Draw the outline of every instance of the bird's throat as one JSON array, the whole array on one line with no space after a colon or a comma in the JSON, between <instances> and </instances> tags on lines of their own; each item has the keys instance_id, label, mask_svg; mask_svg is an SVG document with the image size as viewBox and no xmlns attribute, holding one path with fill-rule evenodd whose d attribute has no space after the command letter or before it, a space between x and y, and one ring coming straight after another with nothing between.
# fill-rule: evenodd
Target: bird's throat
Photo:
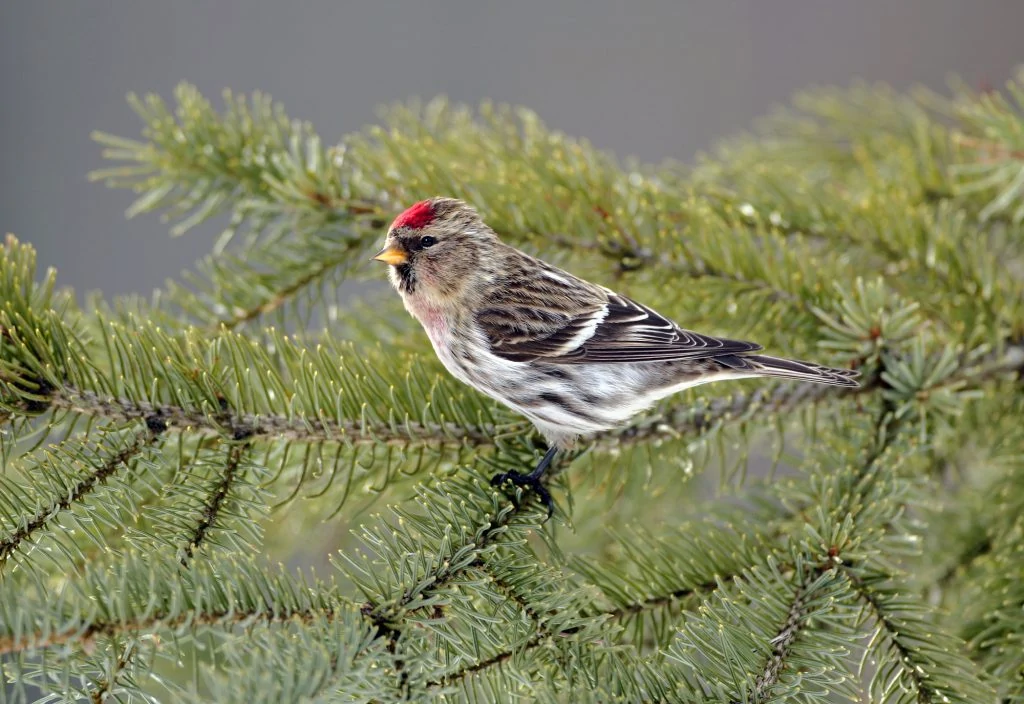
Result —
<instances>
[{"instance_id":1,"label":"bird's throat","mask_svg":"<svg viewBox=\"0 0 1024 704\"><path fill-rule=\"evenodd\" d=\"M416 278L411 265L407 263L395 267L397 288L404 294L409 295L414 293L416 286Z\"/></svg>"}]
</instances>

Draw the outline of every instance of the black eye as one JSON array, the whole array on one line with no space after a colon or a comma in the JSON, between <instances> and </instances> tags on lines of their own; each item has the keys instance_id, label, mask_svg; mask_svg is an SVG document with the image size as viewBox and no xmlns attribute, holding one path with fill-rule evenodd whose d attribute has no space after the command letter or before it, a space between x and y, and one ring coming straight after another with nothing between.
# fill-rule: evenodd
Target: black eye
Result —
<instances>
[{"instance_id":1,"label":"black eye","mask_svg":"<svg viewBox=\"0 0 1024 704\"><path fill-rule=\"evenodd\" d=\"M433 237L428 235L423 237L419 239L419 245L423 248L427 248L436 244L437 240Z\"/></svg>"}]
</instances>

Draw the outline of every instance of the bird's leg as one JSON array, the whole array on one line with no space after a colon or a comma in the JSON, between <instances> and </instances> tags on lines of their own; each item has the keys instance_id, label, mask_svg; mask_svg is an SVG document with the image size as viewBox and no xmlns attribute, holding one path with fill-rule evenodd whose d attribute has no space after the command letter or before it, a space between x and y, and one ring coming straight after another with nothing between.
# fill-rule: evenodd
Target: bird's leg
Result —
<instances>
[{"instance_id":1,"label":"bird's leg","mask_svg":"<svg viewBox=\"0 0 1024 704\"><path fill-rule=\"evenodd\" d=\"M538 498L546 507L549 519L553 512L554 505L550 493L540 480L550 465L558 450L557 446L553 444L547 451L536 467L528 474L512 471L496 474L491 480L492 486L498 486L508 481L517 486L528 488L536 494Z\"/></svg>"}]
</instances>

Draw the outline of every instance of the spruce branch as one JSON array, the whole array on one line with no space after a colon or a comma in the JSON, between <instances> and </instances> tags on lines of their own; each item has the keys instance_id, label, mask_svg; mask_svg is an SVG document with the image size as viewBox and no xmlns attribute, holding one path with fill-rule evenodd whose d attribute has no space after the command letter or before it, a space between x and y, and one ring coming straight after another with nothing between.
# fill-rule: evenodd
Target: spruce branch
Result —
<instances>
[{"instance_id":1,"label":"spruce branch","mask_svg":"<svg viewBox=\"0 0 1024 704\"><path fill-rule=\"evenodd\" d=\"M18 589L0 591L0 655L51 650L70 645L88 651L99 638L127 638L160 630L176 631L209 626L227 629L246 624L300 622L321 618L340 619L359 616L352 603L339 595L333 584L307 583L303 577L269 571L252 559L210 559L183 570L178 559L161 559L152 555L127 551L118 559L119 571L106 571L101 561L94 564L72 583L72 590L56 601L48 585L21 581Z\"/></svg>"},{"instance_id":2,"label":"spruce branch","mask_svg":"<svg viewBox=\"0 0 1024 704\"><path fill-rule=\"evenodd\" d=\"M955 112L960 121L960 131L954 134L955 143L964 151L967 158L953 168L956 194L960 196L979 194L988 200L978 214L982 220L1005 219L1014 224L1024 223L1024 109L1024 67L1006 85L1006 94L995 92L980 95L962 89L955 102Z\"/></svg>"},{"instance_id":3,"label":"spruce branch","mask_svg":"<svg viewBox=\"0 0 1024 704\"><path fill-rule=\"evenodd\" d=\"M312 443L343 442L352 446L407 446L412 438L439 445L466 443L482 446L489 445L505 431L497 425L484 424L478 427L466 427L456 423L430 424L408 421L399 423L372 423L359 420L335 420L328 418L296 418L267 414L234 413L121 398L106 398L91 390L79 390L70 384L53 392L49 397L53 407L116 422L143 421L147 423L165 424L170 431L199 433L211 437L222 437L235 441L270 439ZM32 408L22 405L21 412L39 411L38 407Z\"/></svg>"},{"instance_id":4,"label":"spruce branch","mask_svg":"<svg viewBox=\"0 0 1024 704\"><path fill-rule=\"evenodd\" d=\"M41 502L32 514L20 518L13 515L5 516L8 522L18 521L0 540L0 571L5 565L9 558L40 531L44 529L62 513L83 502L97 487L101 485L159 439L159 432L147 430L134 431L134 435L126 442L106 447L101 450L113 450L105 455L98 451L90 453L87 448L62 449L57 452L50 461L55 467L61 458L72 462L80 457L85 459L86 467L77 480L60 488L60 493L55 492Z\"/></svg>"},{"instance_id":5,"label":"spruce branch","mask_svg":"<svg viewBox=\"0 0 1024 704\"><path fill-rule=\"evenodd\" d=\"M379 239L375 229L344 221L331 228L315 227L289 238L257 242L237 252L232 250L208 256L198 263L197 271L184 274L182 283L170 282L156 300L160 307L188 318L213 335L224 329L235 329L250 323L274 321L280 328L304 331L331 318L324 311L346 307L348 300L342 285L349 278L364 278L372 270L368 262L370 251Z\"/></svg>"},{"instance_id":6,"label":"spruce branch","mask_svg":"<svg viewBox=\"0 0 1024 704\"><path fill-rule=\"evenodd\" d=\"M179 235L225 210L232 211L231 224L218 241L218 254L205 260L201 276L194 278L195 291L173 284L165 294L178 308L215 333L223 327L233 328L264 316L295 300L301 293L321 288L330 274L362 259L372 232L383 227L374 207L351 196L351 185L334 165L337 156L324 149L309 125L289 120L280 106L258 92L250 99L225 93L225 112L221 114L193 87L182 83L175 91L177 107L174 115L159 97L129 98L145 125L146 143L94 132L94 138L106 147L103 155L126 165L93 172L91 178L143 193L128 211L130 216L154 210L166 210L168 218L181 218L171 231ZM246 255L239 257L223 251L229 240L243 227L248 227Z\"/></svg>"},{"instance_id":7,"label":"spruce branch","mask_svg":"<svg viewBox=\"0 0 1024 704\"><path fill-rule=\"evenodd\" d=\"M876 369L857 389L840 389L823 385L783 384L761 388L748 393L738 392L728 396L688 400L681 403L671 401L663 406L658 413L643 417L623 430L597 436L596 441L598 448L623 443L640 443L683 437L696 437L707 433L720 426L773 416L788 416L800 409L845 399L857 399L876 394L886 388L881 370ZM1024 372L1024 346L1010 345L998 354L992 354L980 359L966 358L955 374L934 381L929 391L974 389L992 381Z\"/></svg>"},{"instance_id":8,"label":"spruce branch","mask_svg":"<svg viewBox=\"0 0 1024 704\"><path fill-rule=\"evenodd\" d=\"M899 690L919 702L944 701L966 703L985 700L992 692L975 674L976 668L963 654L962 643L929 625L923 615L929 610L911 595L911 590L900 589L890 566L874 564L887 540L903 541L908 532L901 525L901 516L907 509L908 481L901 476L900 458L893 453L907 440L905 419L890 401L883 401L872 423L867 450L862 459L821 488L817 500L820 522L823 513L851 527L839 534L844 538L826 547L827 564L844 581L849 582L856 604L873 618L878 629L865 648L864 658L874 655L877 666L870 687L877 697L891 692L893 672L899 672L910 681L910 687ZM862 536L876 534L877 545L864 544ZM809 533L824 536L826 525L816 525ZM878 651L881 647L890 647L894 654L891 658ZM998 361L981 367L988 370L1000 366ZM877 645L878 636L884 637L884 646ZM1015 364L1020 361L1015 354L1010 356Z\"/></svg>"},{"instance_id":9,"label":"spruce branch","mask_svg":"<svg viewBox=\"0 0 1024 704\"><path fill-rule=\"evenodd\" d=\"M491 668L499 667L504 663L541 645L546 635L539 631L518 647L504 650L477 662L445 675L439 680L428 682L426 686L427 690L435 690L445 688L470 678Z\"/></svg>"},{"instance_id":10,"label":"spruce branch","mask_svg":"<svg viewBox=\"0 0 1024 704\"><path fill-rule=\"evenodd\" d=\"M412 586L404 589L389 599L369 599L362 605L361 610L377 628L379 635L385 635L392 649L401 633L398 623L410 610L423 609L433 605L432 597L445 589L468 570L483 568L482 555L490 551L497 543L508 538L509 528L514 526L520 531L527 527L539 528L541 524L540 514L537 510L521 508L522 490L516 491L519 498L516 502L492 504L492 511L478 518L472 524L475 528L472 533L466 533L462 542L449 547L445 554L435 558L433 568ZM354 569L365 569L355 563L350 563ZM378 536L373 542L381 543Z\"/></svg>"},{"instance_id":11,"label":"spruce branch","mask_svg":"<svg viewBox=\"0 0 1024 704\"><path fill-rule=\"evenodd\" d=\"M321 612L314 610L284 614L276 614L258 609L248 610L228 610L203 613L183 611L172 617L159 613L138 618L119 621L100 620L68 624L60 631L42 630L26 633L0 635L0 655L53 649L72 644L87 650L92 648L95 641L101 638L125 637L163 629L174 631L185 626L190 627L215 626L228 628L255 621L284 622L294 617L311 617Z\"/></svg>"},{"instance_id":12,"label":"spruce branch","mask_svg":"<svg viewBox=\"0 0 1024 704\"><path fill-rule=\"evenodd\" d=\"M824 701L825 693L848 694L853 681L840 664L848 649L844 644L853 632L853 612L848 608L849 592L831 568L820 569L797 554L791 566L781 565L770 555L766 562L745 570L727 583L723 582L697 612L687 612L667 656L682 665L682 679L694 692L715 692L719 701L765 701L768 696L782 700L797 692L813 701ZM790 663L795 663L792 677L785 674Z\"/></svg>"},{"instance_id":13,"label":"spruce branch","mask_svg":"<svg viewBox=\"0 0 1024 704\"><path fill-rule=\"evenodd\" d=\"M539 614L529 602L523 598L511 584L505 583L486 568L485 564L481 562L477 567L488 579L489 584L503 597L515 604L530 618L534 631L533 635L520 644L465 665L453 671L444 673L440 678L427 681L424 687L426 691L439 690L458 685L489 669L497 667L517 656L522 656L550 639L568 638L578 634L581 629L575 625L554 633L547 625L544 614Z\"/></svg>"},{"instance_id":14,"label":"spruce branch","mask_svg":"<svg viewBox=\"0 0 1024 704\"><path fill-rule=\"evenodd\" d=\"M612 620L618 620L650 610L664 607L683 602L693 597L704 596L717 587L719 583L710 581L696 585L691 588L680 588L667 593L656 594L642 599L617 606L608 611L602 613Z\"/></svg>"},{"instance_id":15,"label":"spruce branch","mask_svg":"<svg viewBox=\"0 0 1024 704\"><path fill-rule=\"evenodd\" d=\"M624 534L611 530L618 559L614 561L576 558L571 564L574 570L599 588L604 598L589 607L588 612L623 626L623 633L614 640L629 642L638 648L665 645L674 633L679 619L697 603L711 598L720 586L762 559L774 549L771 537L762 530L766 521L730 515L723 511L701 520L690 520L671 527L662 525L657 532L650 528L634 527Z\"/></svg>"},{"instance_id":16,"label":"spruce branch","mask_svg":"<svg viewBox=\"0 0 1024 704\"><path fill-rule=\"evenodd\" d=\"M914 665L914 661L911 653L900 640L900 629L889 619L888 612L882 605L875 594L865 588L864 583L856 576L847 571L843 572L851 582L860 597L869 608L871 617L883 631L885 636L898 655L896 662L905 677L909 679L918 695L918 703L923 704L930 704L938 694L926 682L923 675Z\"/></svg>"},{"instance_id":17,"label":"spruce branch","mask_svg":"<svg viewBox=\"0 0 1024 704\"><path fill-rule=\"evenodd\" d=\"M400 532L387 525L363 530L363 541L377 557L373 563L343 553L345 568L360 590L369 595L361 610L374 625L374 635L392 655L397 689L409 693L455 686L469 686L470 677L506 660L500 653L516 649L539 633L538 643L584 644L599 640L605 618L586 613L585 606L592 596L556 569L540 564L525 539L539 528L547 513L517 498L513 503L493 490L485 476L473 474L419 489L418 508L392 508L404 530ZM547 654L554 659L550 666L560 668L560 644ZM492 630L495 619L509 625L500 632ZM430 647L435 632L440 654Z\"/></svg>"},{"instance_id":18,"label":"spruce branch","mask_svg":"<svg viewBox=\"0 0 1024 704\"><path fill-rule=\"evenodd\" d=\"M754 682L754 702L760 702L770 696L772 690L778 682L791 651L793 644L803 629L807 628L807 615L805 602L806 590L804 584L800 583L795 589L785 621L771 642L772 650L763 669ZM811 577L820 577L820 574L812 574Z\"/></svg>"},{"instance_id":19,"label":"spruce branch","mask_svg":"<svg viewBox=\"0 0 1024 704\"><path fill-rule=\"evenodd\" d=\"M366 701L394 701L402 699L391 685L389 656L378 641L372 639L370 629L356 611L356 618L320 617L278 624L263 622L249 628L250 638L226 640L221 652L225 667L210 682L210 693L205 699L219 702L245 704L276 704L283 701L343 700Z\"/></svg>"},{"instance_id":20,"label":"spruce branch","mask_svg":"<svg viewBox=\"0 0 1024 704\"><path fill-rule=\"evenodd\" d=\"M852 586L869 619L875 623L881 644L873 638L865 652L865 658L883 647L892 648L896 657L879 659L886 664L875 672L872 690L880 692L890 689L894 673L911 684L900 701L913 701L925 704L939 701L968 703L989 700L993 695L992 689L976 675L978 668L963 655L957 640L932 627L924 615L928 610L909 596L898 593L885 573L872 566L847 566L841 568L842 573Z\"/></svg>"},{"instance_id":21,"label":"spruce branch","mask_svg":"<svg viewBox=\"0 0 1024 704\"><path fill-rule=\"evenodd\" d=\"M513 570L502 561L493 559L488 562L481 561L476 567L483 575L487 584L499 598L511 603L528 618L532 634L522 642L490 655L473 661L467 659L463 666L453 671L446 672L439 678L427 681L424 686L427 691L458 685L487 670L494 668L515 657L524 655L543 644L582 638L581 643L585 643L589 631L588 624L598 623L594 614L581 615L585 620L559 627L566 619L566 614L552 611L546 612L541 611L519 591L535 585L526 584L521 586L511 582ZM608 613L599 615L607 618Z\"/></svg>"},{"instance_id":22,"label":"spruce branch","mask_svg":"<svg viewBox=\"0 0 1024 704\"><path fill-rule=\"evenodd\" d=\"M97 681L95 686L88 692L89 700L94 704L102 704L118 685L120 679L137 653L137 647L135 643L129 642L122 647L107 675Z\"/></svg>"},{"instance_id":23,"label":"spruce branch","mask_svg":"<svg viewBox=\"0 0 1024 704\"><path fill-rule=\"evenodd\" d=\"M1024 687L1019 675L1024 669L1024 654L1020 647L1024 598L1024 588L1012 567L1021 555L1024 531L1024 466L1019 461L1024 445L1024 430L1019 423L1024 402L1024 396L1018 394L1014 397L995 397L978 404L966 418L965 430L971 434L971 454L982 453L978 461L987 467L1006 467L1005 471L991 473L980 486L964 485L935 511L942 528L929 535L928 552L938 549L953 559L936 565L934 580L921 580L925 597L941 594L941 626L956 633L968 643L970 658L985 668L1003 700L1013 701ZM956 455L955 464L962 464L965 458Z\"/></svg>"},{"instance_id":24,"label":"spruce branch","mask_svg":"<svg viewBox=\"0 0 1024 704\"><path fill-rule=\"evenodd\" d=\"M222 317L208 328L212 333L223 328L232 329L278 310L297 296L299 292L325 277L327 273L356 257L356 252L345 251L337 257L323 259L305 273L296 277L291 281L276 289L270 298L250 305L248 308L235 308L229 317Z\"/></svg>"},{"instance_id":25,"label":"spruce branch","mask_svg":"<svg viewBox=\"0 0 1024 704\"><path fill-rule=\"evenodd\" d=\"M181 560L183 566L188 567L195 553L202 545L209 532L215 525L219 518L223 505L234 482L237 474L243 470L241 466L244 457L250 449L247 444L242 443L231 446L227 451L227 456L221 477L215 484L203 509L201 519L188 541L182 548L183 556Z\"/></svg>"}]
</instances>

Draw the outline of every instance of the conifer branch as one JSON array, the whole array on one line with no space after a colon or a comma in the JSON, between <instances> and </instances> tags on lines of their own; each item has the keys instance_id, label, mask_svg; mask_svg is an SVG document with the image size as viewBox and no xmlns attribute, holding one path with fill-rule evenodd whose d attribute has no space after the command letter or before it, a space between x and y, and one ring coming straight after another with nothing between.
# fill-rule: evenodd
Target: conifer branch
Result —
<instances>
[{"instance_id":1,"label":"conifer branch","mask_svg":"<svg viewBox=\"0 0 1024 704\"><path fill-rule=\"evenodd\" d=\"M446 561L438 565L436 570L428 577L429 586L419 591L406 590L396 598L384 602L366 601L361 608L361 612L368 617L377 629L377 635L386 637L392 652L401 633L401 626L398 621L405 615L410 604L415 600L421 599L426 595L441 591L467 571L474 568L479 568L482 563L474 560L455 564ZM486 527L463 545L461 550L469 554L478 554L493 544L498 542L514 519L525 514L524 505L517 500L479 521L478 526ZM533 524L539 527L540 523L537 521ZM535 511L532 515L540 517Z\"/></svg>"},{"instance_id":2,"label":"conifer branch","mask_svg":"<svg viewBox=\"0 0 1024 704\"><path fill-rule=\"evenodd\" d=\"M124 645L123 650L118 656L108 677L101 677L88 694L91 704L102 704L117 685L120 678L136 654L136 643L129 642Z\"/></svg>"},{"instance_id":3,"label":"conifer branch","mask_svg":"<svg viewBox=\"0 0 1024 704\"><path fill-rule=\"evenodd\" d=\"M956 578L990 554L995 546L990 535L983 535L975 542L968 545L957 555L956 559L950 562L936 578L936 584L944 589L949 588Z\"/></svg>"},{"instance_id":4,"label":"conifer branch","mask_svg":"<svg viewBox=\"0 0 1024 704\"><path fill-rule=\"evenodd\" d=\"M193 87L182 83L175 92L180 111L176 119L157 96L131 102L146 124L147 144L96 133L95 138L111 147L104 155L130 165L93 173L91 177L145 192L129 212L134 213L165 208L180 217L193 210L175 229L182 232L225 208L234 210L233 229L248 221L256 232L266 229L302 239L314 231L354 223L344 235L345 245L315 259L286 256L294 243L281 240L279 257L259 256L269 267L279 269L257 295L246 295L241 306L228 304L229 315L206 316L211 331L240 325L279 308L304 290L315 287L378 237L387 222L383 217L403 202L391 195L383 172L416 171L412 164L394 164L394 144L418 133L427 117L415 111L395 110L396 122L402 123L395 134L353 135L340 147L326 150L309 125L291 125L280 110L263 95L254 95L250 103L229 95L225 112L220 113ZM535 227L500 210L497 231L514 243L541 242L574 252L592 252L616 267L617 274L654 269L662 273L722 281L766 291L768 301L804 305L802 298L762 276L730 271L701 255L698 247L662 234L640 238L619 214L634 196L648 202L651 229L677 229L691 215L679 206L677 190L648 177L638 184L613 161L541 126L540 132L569 148L565 153L590 156L583 164L601 184L579 225L586 238ZM485 119L473 125L470 143L457 130L470 111L456 108L438 122L435 147L415 155L429 165L436 161L449 166L453 156L443 154L446 147L458 153L453 160L469 159L477 168L482 161L476 150L483 146L488 160L508 151L507 128L525 126L522 116L505 115L488 125ZM566 166L540 158L522 166L536 170L538 179L555 176ZM433 183L418 185L419 193L459 190L460 184L434 176ZM548 196L549 208L572 213L577 204ZM210 150L195 149L193 143L207 143ZM208 301L223 309L226 301ZM217 278L216 265L208 273Z\"/></svg>"},{"instance_id":5,"label":"conifer branch","mask_svg":"<svg viewBox=\"0 0 1024 704\"><path fill-rule=\"evenodd\" d=\"M491 587L509 601L515 604L539 627L542 619L534 608L518 591L514 586L488 568L486 563L482 560L478 560L471 566L488 578Z\"/></svg>"},{"instance_id":6,"label":"conifer branch","mask_svg":"<svg viewBox=\"0 0 1024 704\"><path fill-rule=\"evenodd\" d=\"M405 447L413 440L443 444L467 442L476 445L491 445L499 429L494 426L467 427L459 424L423 424L412 421L405 422L398 428L388 424L301 417L293 419L272 415L232 414L228 412L214 413L172 405L103 397L99 394L67 385L51 393L49 399L54 407L114 421L140 420L167 424L166 428L228 438L235 441L264 439L287 440L315 443L342 441L353 445L376 446L384 445Z\"/></svg>"},{"instance_id":7,"label":"conifer branch","mask_svg":"<svg viewBox=\"0 0 1024 704\"><path fill-rule=\"evenodd\" d=\"M544 606L545 599L560 593L561 583L554 573L545 572L543 567L528 567L536 556L524 548L527 533L539 529L546 512L533 508L519 489L512 502L494 490L484 476L453 479L432 488L422 487L419 491L422 498L431 497L431 503L421 502L421 508L433 507L430 514L395 509L402 525L412 527L429 542L421 547L425 561L417 558L395 574L400 581L383 583L367 567L346 556L346 560L368 578L364 586L362 578L356 581L370 596L359 611L373 624L373 636L391 655L400 691L424 684L406 666L411 655L405 639L416 633L419 612L432 621L445 617L455 629L460 623L475 634L480 627L472 616L484 603L496 605L506 601L515 605L514 613L528 617L539 634L550 632L546 620L581 613L578 607L554 609ZM364 530L366 540L380 558L405 559L410 546L386 524L377 530ZM498 645L506 641L505 637L494 638L483 631L481 642L467 634L464 646L479 654L487 642ZM569 617L573 625L560 627L559 631L574 632L585 622ZM526 577L515 586L506 579L506 573ZM481 584L487 591L476 595L466 584ZM530 570L528 578L512 565ZM529 598L518 590L535 589ZM435 672L443 666L444 659L430 669ZM551 604L565 604L557 595ZM407 642L415 653L417 640ZM458 642L457 630L448 631ZM462 659L467 651L456 649ZM474 573L484 575L484 579L474 578ZM502 621L510 617L505 611ZM470 617L461 622L460 615Z\"/></svg>"},{"instance_id":8,"label":"conifer branch","mask_svg":"<svg viewBox=\"0 0 1024 704\"><path fill-rule=\"evenodd\" d=\"M855 572L847 567L841 567L843 573L855 589L859 599L870 609L872 617L881 628L886 639L899 656L895 659L904 674L913 684L918 694L917 700L921 704L930 704L938 697L943 700L940 693L932 689L925 680L915 663L914 653L903 644L901 630L890 618L887 610L878 599L873 591L869 589Z\"/></svg>"},{"instance_id":9,"label":"conifer branch","mask_svg":"<svg viewBox=\"0 0 1024 704\"><path fill-rule=\"evenodd\" d=\"M261 302L253 305L247 309L234 311L230 316L221 318L207 328L208 334L215 334L223 329L233 329L276 311L293 299L304 289L313 285L318 281L322 279L332 270L341 266L357 254L354 247L352 251L343 251L338 257L321 260L318 265L305 274L297 278L276 291L270 296Z\"/></svg>"},{"instance_id":10,"label":"conifer branch","mask_svg":"<svg viewBox=\"0 0 1024 704\"><path fill-rule=\"evenodd\" d=\"M792 645L806 625L807 616L804 609L805 584L801 583L797 588L793 596L785 622L772 640L772 651L761 674L756 678L754 688L755 702L759 702L770 694L785 666ZM815 573L814 577L821 576Z\"/></svg>"},{"instance_id":11,"label":"conifer branch","mask_svg":"<svg viewBox=\"0 0 1024 704\"><path fill-rule=\"evenodd\" d=\"M427 691L444 688L468 679L475 675L500 665L510 660L518 654L522 654L541 646L547 636L543 631L538 631L518 647L506 649L470 665L465 666L453 672L446 674L440 679L431 681L426 684ZM565 632L559 635L569 636L573 634Z\"/></svg>"},{"instance_id":12,"label":"conifer branch","mask_svg":"<svg viewBox=\"0 0 1024 704\"><path fill-rule=\"evenodd\" d=\"M749 393L737 393L727 397L718 397L695 404L671 404L660 414L643 419L619 431L597 436L596 443L601 448L606 442L610 447L622 443L642 443L657 440L700 435L710 429L727 422L741 422L759 415L790 415L798 409L828 401L861 397L873 394L883 388L880 370L855 389L806 384L781 384L771 387L763 387ZM1007 347L1002 356L963 366L958 373L936 384L932 389L959 388L966 384L974 387L1005 375L1024 372L1024 345Z\"/></svg>"},{"instance_id":13,"label":"conifer branch","mask_svg":"<svg viewBox=\"0 0 1024 704\"><path fill-rule=\"evenodd\" d=\"M81 478L66 494L62 494L49 504L41 507L33 515L26 517L23 524L0 542L0 570L24 542L31 539L36 532L43 529L63 512L82 501L97 487L103 483L122 467L126 467L132 459L157 440L159 433L150 430L137 433L132 442Z\"/></svg>"},{"instance_id":14,"label":"conifer branch","mask_svg":"<svg viewBox=\"0 0 1024 704\"><path fill-rule=\"evenodd\" d=\"M227 610L204 613L184 610L172 617L159 613L138 618L119 621L102 620L73 622L56 631L51 630L22 633L18 635L0 635L0 656L17 653L32 652L72 645L88 651L99 638L126 637L162 629L173 630L183 627L218 626L227 628L255 622L270 623L285 623L293 619L310 620L316 617L331 618L335 613L330 609L313 609L276 613L265 608L256 609L232 608Z\"/></svg>"},{"instance_id":15,"label":"conifer branch","mask_svg":"<svg viewBox=\"0 0 1024 704\"><path fill-rule=\"evenodd\" d=\"M1018 149L1008 148L1006 144L989 140L981 139L960 133L953 134L953 139L958 144L967 148L981 152L981 163L987 163L993 161L1011 160L1024 161L1024 149Z\"/></svg>"},{"instance_id":16,"label":"conifer branch","mask_svg":"<svg viewBox=\"0 0 1024 704\"><path fill-rule=\"evenodd\" d=\"M201 546L208 533L214 526L219 516L223 504L235 480L236 474L240 472L243 459L249 448L249 444L235 444L228 449L226 461L222 471L222 475L215 484L202 513L201 519L190 539L182 548L183 555L181 559L182 565L187 568L195 553Z\"/></svg>"},{"instance_id":17,"label":"conifer branch","mask_svg":"<svg viewBox=\"0 0 1024 704\"><path fill-rule=\"evenodd\" d=\"M838 390L824 385L794 384L780 384L773 387L763 387L749 393L735 393L726 397L718 397L694 404L670 404L663 413L645 418L616 433L597 437L598 445L623 443L636 444L677 437L697 436L716 426L729 422L741 422L762 411L769 414L788 414L802 407L840 398L846 398L868 393L873 389L866 385L853 389Z\"/></svg>"},{"instance_id":18,"label":"conifer branch","mask_svg":"<svg viewBox=\"0 0 1024 704\"><path fill-rule=\"evenodd\" d=\"M500 593L518 606L533 622L535 633L518 648L504 650L476 662L444 675L439 679L428 682L425 686L428 691L449 686L490 668L495 667L508 660L516 654L528 651L540 645L546 638L562 636L567 637L577 632L576 628L564 630L558 633L552 633L536 610L510 585L504 582L487 569L482 561L474 566L492 578L491 585Z\"/></svg>"},{"instance_id":19,"label":"conifer branch","mask_svg":"<svg viewBox=\"0 0 1024 704\"><path fill-rule=\"evenodd\" d=\"M686 599L713 591L719 584L715 581L708 581L689 588L678 589L665 594L659 594L622 605L599 613L613 620L618 620L659 608L668 606ZM728 581L732 576L725 576L721 579Z\"/></svg>"}]
</instances>

